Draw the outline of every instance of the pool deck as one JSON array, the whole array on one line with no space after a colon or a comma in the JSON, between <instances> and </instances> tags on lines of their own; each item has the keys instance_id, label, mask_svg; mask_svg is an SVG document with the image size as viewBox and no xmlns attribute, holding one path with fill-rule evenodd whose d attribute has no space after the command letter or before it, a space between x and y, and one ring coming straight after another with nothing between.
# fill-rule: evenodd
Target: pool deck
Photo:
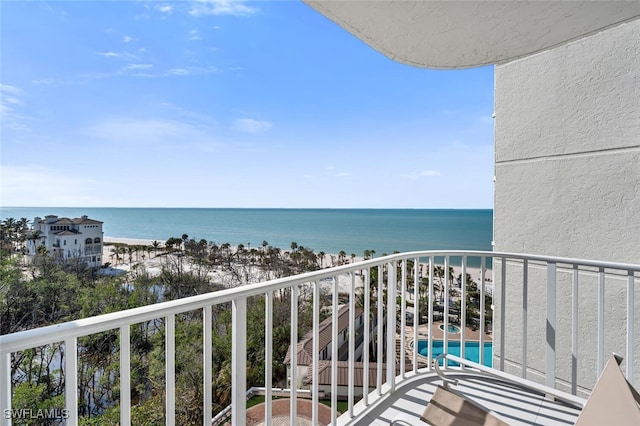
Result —
<instances>
[{"instance_id":1,"label":"pool deck","mask_svg":"<svg viewBox=\"0 0 640 426\"><path fill-rule=\"evenodd\" d=\"M437 322L433 322L431 329L431 335L434 340L444 340L444 332L439 329L439 325L443 324L442 320ZM466 327L465 332L465 341L480 341L480 332L479 328L474 330L470 327ZM429 335L428 330L428 324L420 324L418 327L418 337L426 339ZM413 334L414 326L406 326L406 333L407 341L413 341ZM458 333L447 333L448 340L460 340L462 334ZM484 337L484 342L492 342L492 332L485 332Z\"/></svg>"}]
</instances>

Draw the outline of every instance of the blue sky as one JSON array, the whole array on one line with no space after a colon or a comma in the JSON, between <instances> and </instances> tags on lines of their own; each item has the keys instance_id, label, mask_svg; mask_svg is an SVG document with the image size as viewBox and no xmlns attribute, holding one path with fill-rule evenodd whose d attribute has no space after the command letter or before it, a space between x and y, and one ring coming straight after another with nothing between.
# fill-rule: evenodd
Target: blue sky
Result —
<instances>
[{"instance_id":1,"label":"blue sky","mask_svg":"<svg viewBox=\"0 0 640 426\"><path fill-rule=\"evenodd\" d=\"M306 5L298 1L252 2L204 0L171 2L119 1L4 1L0 2L1 202L3 206L260 207L393 208L492 208L493 183L493 67L449 71L418 69L391 61Z\"/></svg>"}]
</instances>

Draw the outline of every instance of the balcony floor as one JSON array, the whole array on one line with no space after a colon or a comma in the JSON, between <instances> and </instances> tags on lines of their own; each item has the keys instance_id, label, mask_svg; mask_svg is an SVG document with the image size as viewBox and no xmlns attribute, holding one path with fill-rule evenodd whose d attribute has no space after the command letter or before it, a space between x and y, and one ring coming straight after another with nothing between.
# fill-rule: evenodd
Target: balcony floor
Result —
<instances>
[{"instance_id":1,"label":"balcony floor","mask_svg":"<svg viewBox=\"0 0 640 426\"><path fill-rule=\"evenodd\" d=\"M511 425L573 425L580 413L580 409L562 402L548 399L538 392L498 379L478 373L468 373L451 370L446 370L446 377L459 380L459 385L451 385L452 389L495 413ZM421 425L420 417L437 388L443 381L434 374L428 373L408 380L396 389L395 393L380 401L350 424L361 426L376 425L390 425L393 420L404 420L398 425Z\"/></svg>"}]
</instances>

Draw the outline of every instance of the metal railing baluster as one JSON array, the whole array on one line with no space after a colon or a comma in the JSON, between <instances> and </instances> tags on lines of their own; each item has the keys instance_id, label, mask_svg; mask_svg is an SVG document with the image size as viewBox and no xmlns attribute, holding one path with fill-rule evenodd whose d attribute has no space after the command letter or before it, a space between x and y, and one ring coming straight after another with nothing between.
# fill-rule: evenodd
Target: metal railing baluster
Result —
<instances>
[{"instance_id":1,"label":"metal railing baluster","mask_svg":"<svg viewBox=\"0 0 640 426\"><path fill-rule=\"evenodd\" d=\"M418 332L420 320L420 310L419 289L421 284L419 280L420 280L420 263L419 258L414 258L414 302L413 325L413 347L412 356L413 368L413 372L416 373L418 368Z\"/></svg>"},{"instance_id":2,"label":"metal railing baluster","mask_svg":"<svg viewBox=\"0 0 640 426\"><path fill-rule=\"evenodd\" d=\"M634 314L635 310L634 303L634 272L629 269L627 279L627 319L626 352L626 358L625 362L626 364L625 371L627 380L633 384L634 346Z\"/></svg>"},{"instance_id":3,"label":"metal railing baluster","mask_svg":"<svg viewBox=\"0 0 640 426\"><path fill-rule=\"evenodd\" d=\"M571 393L575 396L577 393L577 383L578 379L577 375L578 363L578 294L579 274L578 265L573 263L572 278L572 299L571 342L571 351L572 355L571 364Z\"/></svg>"},{"instance_id":4,"label":"metal railing baluster","mask_svg":"<svg viewBox=\"0 0 640 426\"><path fill-rule=\"evenodd\" d=\"M291 316L290 341L291 356L290 360L291 364L290 401L290 424L296 424L297 420L297 389L298 385L297 372L297 353L298 331L298 298L299 290L298 286L293 286L291 289L291 304L290 308Z\"/></svg>"},{"instance_id":5,"label":"metal railing baluster","mask_svg":"<svg viewBox=\"0 0 640 426\"><path fill-rule=\"evenodd\" d=\"M247 323L247 302L246 297L242 298L233 299L232 304L232 410L231 408L233 426L246 426L246 371L247 349L246 339Z\"/></svg>"},{"instance_id":6,"label":"metal railing baluster","mask_svg":"<svg viewBox=\"0 0 640 426\"><path fill-rule=\"evenodd\" d=\"M598 288L597 333L597 377L599 377L604 368L605 359L604 352L604 313L605 285L605 271L603 267L600 267L598 274Z\"/></svg>"},{"instance_id":7,"label":"metal railing baluster","mask_svg":"<svg viewBox=\"0 0 640 426\"><path fill-rule=\"evenodd\" d=\"M64 373L65 383L65 407L68 411L68 417L65 421L65 424L69 426L77 426L79 421L78 416L78 388L77 365L78 356L77 353L77 338L73 337L64 340L65 349L65 369Z\"/></svg>"},{"instance_id":8,"label":"metal railing baluster","mask_svg":"<svg viewBox=\"0 0 640 426\"><path fill-rule=\"evenodd\" d=\"M366 269L364 280L364 310L363 314L364 322L364 337L363 358L363 402L365 406L369 405L368 397L369 393L368 391L369 387L369 350L371 337L370 332L370 270Z\"/></svg>"},{"instance_id":9,"label":"metal railing baluster","mask_svg":"<svg viewBox=\"0 0 640 426\"><path fill-rule=\"evenodd\" d=\"M485 301L485 276L486 272L485 269L486 259L483 255L481 258L481 263L480 278L481 282L480 293L480 322L479 326L480 336L479 343L481 350L480 349L479 363L484 365L485 361L484 345L485 339L484 335L485 333L485 323L486 317L485 308L486 310ZM491 361L493 364L493 359Z\"/></svg>"},{"instance_id":10,"label":"metal railing baluster","mask_svg":"<svg viewBox=\"0 0 640 426\"><path fill-rule=\"evenodd\" d=\"M168 426L172 426L176 424L175 410L175 315L171 314L165 317L165 375L166 379L165 386L165 409L166 423Z\"/></svg>"},{"instance_id":11,"label":"metal railing baluster","mask_svg":"<svg viewBox=\"0 0 640 426\"><path fill-rule=\"evenodd\" d=\"M338 338L338 305L339 291L338 278L336 275L333 279L332 315L332 336L331 347L332 351L331 362L331 398L332 424L335 425L337 420L337 400L338 378L338 344L337 346Z\"/></svg>"},{"instance_id":12,"label":"metal railing baluster","mask_svg":"<svg viewBox=\"0 0 640 426\"><path fill-rule=\"evenodd\" d=\"M120 328L120 364L119 368L120 386L120 425L125 426L131 426L131 398L130 375L130 325L125 325Z\"/></svg>"},{"instance_id":13,"label":"metal railing baluster","mask_svg":"<svg viewBox=\"0 0 640 426\"><path fill-rule=\"evenodd\" d=\"M0 417L2 426L11 426L11 416L5 416L4 413L11 412L12 404L12 391L11 368L11 353L0 354L0 378L4 378L1 385L0 394Z\"/></svg>"},{"instance_id":14,"label":"metal railing baluster","mask_svg":"<svg viewBox=\"0 0 640 426\"><path fill-rule=\"evenodd\" d=\"M401 264L401 309L400 307L401 314L400 337L400 374L401 380L405 379L406 360L405 359L406 349L405 344L406 346L406 296L407 290L406 286L407 280L407 270L406 272L407 262L404 258Z\"/></svg>"},{"instance_id":15,"label":"metal railing baluster","mask_svg":"<svg viewBox=\"0 0 640 426\"><path fill-rule=\"evenodd\" d=\"M265 294L265 408L265 425L270 426L272 421L272 402L273 398L272 391L273 361L273 292L270 291Z\"/></svg>"},{"instance_id":16,"label":"metal railing baluster","mask_svg":"<svg viewBox=\"0 0 640 426\"><path fill-rule=\"evenodd\" d=\"M319 396L318 394L319 390L318 378L319 358L319 322L320 300L320 285L318 281L314 281L313 286L314 293L313 298L313 328L312 359L312 424L317 425L319 424L318 410ZM269 413L269 418L271 417L271 413Z\"/></svg>"},{"instance_id":17,"label":"metal railing baluster","mask_svg":"<svg viewBox=\"0 0 640 426\"><path fill-rule=\"evenodd\" d=\"M556 264L552 262L547 262L547 298L546 321L546 330L545 334L546 338L545 365L545 384L550 387L555 388L556 344Z\"/></svg>"},{"instance_id":18,"label":"metal railing baluster","mask_svg":"<svg viewBox=\"0 0 640 426\"><path fill-rule=\"evenodd\" d=\"M395 345L396 341L396 262L389 262L387 265L387 316L387 356L386 360L387 372L387 383L390 387L390 393L395 392L396 360L396 349Z\"/></svg>"},{"instance_id":19,"label":"metal railing baluster","mask_svg":"<svg viewBox=\"0 0 640 426\"><path fill-rule=\"evenodd\" d=\"M499 348L499 370L504 372L505 364L505 348L506 340L505 336L506 322L506 274L507 258L503 256L501 260L500 294L500 325ZM494 326L491 330L495 330Z\"/></svg>"},{"instance_id":20,"label":"metal railing baluster","mask_svg":"<svg viewBox=\"0 0 640 426\"><path fill-rule=\"evenodd\" d=\"M467 308L466 299L467 294L466 275L466 266L467 260L466 256L463 256L461 262L461 290L460 319L460 358L465 358L466 330L466 306Z\"/></svg>"},{"instance_id":21,"label":"metal railing baluster","mask_svg":"<svg viewBox=\"0 0 640 426\"><path fill-rule=\"evenodd\" d=\"M356 338L355 315L355 275L352 271L349 275L350 280L349 295L349 328L348 339L349 337L348 346L348 367L349 377L351 378L355 377L355 344ZM348 413L349 417L354 417L353 409L355 396L354 395L354 384L353 380L349 380L348 387Z\"/></svg>"},{"instance_id":22,"label":"metal railing baluster","mask_svg":"<svg viewBox=\"0 0 640 426\"><path fill-rule=\"evenodd\" d=\"M523 265L523 283L522 306L522 334L523 338L522 345L522 377L526 379L527 373L527 356L528 348L527 344L528 342L528 311L528 260L524 258Z\"/></svg>"}]
</instances>

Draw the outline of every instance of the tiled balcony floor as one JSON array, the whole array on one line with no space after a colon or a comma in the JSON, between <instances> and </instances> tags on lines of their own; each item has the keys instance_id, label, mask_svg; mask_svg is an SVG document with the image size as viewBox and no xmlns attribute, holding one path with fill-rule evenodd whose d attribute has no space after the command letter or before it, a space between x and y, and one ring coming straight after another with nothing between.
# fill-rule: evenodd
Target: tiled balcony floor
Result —
<instances>
[{"instance_id":1,"label":"tiled balcony floor","mask_svg":"<svg viewBox=\"0 0 640 426\"><path fill-rule=\"evenodd\" d=\"M508 382L478 373L466 373L449 370L445 373L448 378L460 380L458 385L451 385L452 389L495 413L505 421L512 425L570 425L574 424L581 410L562 402L546 399L544 395ZM438 385L442 385L442 380L434 374L429 373L407 381L397 388L395 393L382 401L363 417L351 424L360 426L379 425L390 425L393 420L404 420L398 425L426 425L419 420Z\"/></svg>"}]
</instances>

